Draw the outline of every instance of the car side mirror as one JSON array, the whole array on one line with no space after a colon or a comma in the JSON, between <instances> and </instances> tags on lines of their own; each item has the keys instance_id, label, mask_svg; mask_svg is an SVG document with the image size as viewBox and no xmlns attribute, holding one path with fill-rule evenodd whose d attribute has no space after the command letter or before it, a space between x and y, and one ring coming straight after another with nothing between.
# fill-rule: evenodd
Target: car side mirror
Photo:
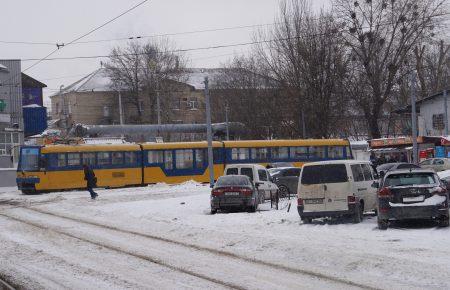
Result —
<instances>
[{"instance_id":1,"label":"car side mirror","mask_svg":"<svg viewBox=\"0 0 450 290\"><path fill-rule=\"evenodd\" d=\"M371 187L375 188L379 188L380 186L379 182L378 181L374 181L371 186Z\"/></svg>"}]
</instances>

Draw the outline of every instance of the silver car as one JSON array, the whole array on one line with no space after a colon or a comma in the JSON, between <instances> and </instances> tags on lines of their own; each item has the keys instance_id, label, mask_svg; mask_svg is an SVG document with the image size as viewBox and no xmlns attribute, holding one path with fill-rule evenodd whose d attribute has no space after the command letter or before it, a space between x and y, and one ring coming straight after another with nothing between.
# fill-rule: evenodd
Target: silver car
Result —
<instances>
[{"instance_id":1,"label":"silver car","mask_svg":"<svg viewBox=\"0 0 450 290\"><path fill-rule=\"evenodd\" d=\"M450 159L448 158L431 158L429 159L424 160L418 164L421 166L419 167L423 168L432 169L437 172L441 171L448 170L450 169Z\"/></svg>"}]
</instances>

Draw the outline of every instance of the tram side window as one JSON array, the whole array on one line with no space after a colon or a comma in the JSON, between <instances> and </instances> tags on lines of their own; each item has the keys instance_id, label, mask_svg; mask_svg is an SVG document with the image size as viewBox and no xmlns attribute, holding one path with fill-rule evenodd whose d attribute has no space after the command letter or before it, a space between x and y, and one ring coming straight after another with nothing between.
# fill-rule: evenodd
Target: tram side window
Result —
<instances>
[{"instance_id":1,"label":"tram side window","mask_svg":"<svg viewBox=\"0 0 450 290\"><path fill-rule=\"evenodd\" d=\"M95 165L95 153L91 152L85 152L87 153L83 153L82 156L83 164L90 165Z\"/></svg>"},{"instance_id":2,"label":"tram side window","mask_svg":"<svg viewBox=\"0 0 450 290\"><path fill-rule=\"evenodd\" d=\"M124 160L125 164L135 164L136 162L136 152L124 152Z\"/></svg>"},{"instance_id":3,"label":"tram side window","mask_svg":"<svg viewBox=\"0 0 450 290\"><path fill-rule=\"evenodd\" d=\"M308 159L308 151L307 147L290 147L290 157L294 159Z\"/></svg>"},{"instance_id":4,"label":"tram side window","mask_svg":"<svg viewBox=\"0 0 450 290\"><path fill-rule=\"evenodd\" d=\"M309 149L309 157L312 158L325 158L325 151L326 147L324 146L310 146Z\"/></svg>"},{"instance_id":5,"label":"tram side window","mask_svg":"<svg viewBox=\"0 0 450 290\"><path fill-rule=\"evenodd\" d=\"M176 150L176 168L179 169L185 169L192 168L193 166L193 150L191 149L183 149L181 150Z\"/></svg>"},{"instance_id":6,"label":"tram side window","mask_svg":"<svg viewBox=\"0 0 450 290\"><path fill-rule=\"evenodd\" d=\"M288 147L272 147L271 150L271 155L272 159L287 159L288 157Z\"/></svg>"},{"instance_id":7,"label":"tram side window","mask_svg":"<svg viewBox=\"0 0 450 290\"><path fill-rule=\"evenodd\" d=\"M351 150L350 146L345 146L346 156L347 159L351 159L352 155L351 157Z\"/></svg>"},{"instance_id":8,"label":"tram side window","mask_svg":"<svg viewBox=\"0 0 450 290\"><path fill-rule=\"evenodd\" d=\"M112 164L114 165L118 165L123 164L123 159L124 157L123 152L112 152Z\"/></svg>"},{"instance_id":9,"label":"tram side window","mask_svg":"<svg viewBox=\"0 0 450 290\"><path fill-rule=\"evenodd\" d=\"M343 158L344 156L344 147L340 146L329 146L328 149L328 158Z\"/></svg>"},{"instance_id":10,"label":"tram side window","mask_svg":"<svg viewBox=\"0 0 450 290\"><path fill-rule=\"evenodd\" d=\"M97 156L98 161L98 165L110 165L111 163L111 156L110 152L99 152Z\"/></svg>"},{"instance_id":11,"label":"tram side window","mask_svg":"<svg viewBox=\"0 0 450 290\"><path fill-rule=\"evenodd\" d=\"M232 160L244 160L249 159L249 149L247 148L232 148L231 152L231 156Z\"/></svg>"},{"instance_id":12,"label":"tram side window","mask_svg":"<svg viewBox=\"0 0 450 290\"><path fill-rule=\"evenodd\" d=\"M164 151L164 165L165 169L170 170L174 169L173 168L173 156L172 151L166 150L168 151Z\"/></svg>"},{"instance_id":13,"label":"tram side window","mask_svg":"<svg viewBox=\"0 0 450 290\"><path fill-rule=\"evenodd\" d=\"M163 155L163 151L148 151L147 158L148 156L148 163L152 163L150 164L157 163L162 163L164 162ZM170 159L172 158L171 156ZM168 152L167 150L166 152Z\"/></svg>"},{"instance_id":14,"label":"tram side window","mask_svg":"<svg viewBox=\"0 0 450 290\"><path fill-rule=\"evenodd\" d=\"M195 158L196 168L203 168L204 164L204 161L207 160L206 155L206 150L202 149L196 149L195 152Z\"/></svg>"},{"instance_id":15,"label":"tram side window","mask_svg":"<svg viewBox=\"0 0 450 290\"><path fill-rule=\"evenodd\" d=\"M268 149L266 148L251 148L251 159L256 160L266 160L268 157Z\"/></svg>"},{"instance_id":16,"label":"tram side window","mask_svg":"<svg viewBox=\"0 0 450 290\"><path fill-rule=\"evenodd\" d=\"M57 154L57 166L59 167L63 167L67 166L66 155L65 153L61 153Z\"/></svg>"},{"instance_id":17,"label":"tram side window","mask_svg":"<svg viewBox=\"0 0 450 290\"><path fill-rule=\"evenodd\" d=\"M80 158L80 153L68 153L67 156L67 165L70 166L79 166L81 161Z\"/></svg>"}]
</instances>

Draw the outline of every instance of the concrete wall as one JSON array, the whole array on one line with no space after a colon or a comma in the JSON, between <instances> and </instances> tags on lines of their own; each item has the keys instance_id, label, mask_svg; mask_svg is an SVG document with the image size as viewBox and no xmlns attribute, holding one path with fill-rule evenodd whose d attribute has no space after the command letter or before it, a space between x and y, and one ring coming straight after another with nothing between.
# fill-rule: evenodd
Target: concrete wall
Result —
<instances>
[{"instance_id":1,"label":"concrete wall","mask_svg":"<svg viewBox=\"0 0 450 290\"><path fill-rule=\"evenodd\" d=\"M17 186L16 183L16 174L17 176L16 170L15 168L7 169L0 168L0 187L12 187Z\"/></svg>"}]
</instances>

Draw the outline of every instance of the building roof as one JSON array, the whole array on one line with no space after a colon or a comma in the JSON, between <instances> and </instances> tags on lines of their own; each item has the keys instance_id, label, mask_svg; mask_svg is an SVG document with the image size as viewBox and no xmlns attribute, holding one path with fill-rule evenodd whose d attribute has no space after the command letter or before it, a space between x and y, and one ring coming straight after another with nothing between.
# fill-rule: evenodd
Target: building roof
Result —
<instances>
[{"instance_id":1,"label":"building roof","mask_svg":"<svg viewBox=\"0 0 450 290\"><path fill-rule=\"evenodd\" d=\"M100 68L95 71L66 87L62 89L62 94L77 92L106 92L113 91L113 87L110 79L106 73L106 71L104 68ZM60 95L60 91L50 96L51 97L58 95Z\"/></svg>"},{"instance_id":2,"label":"building roof","mask_svg":"<svg viewBox=\"0 0 450 290\"><path fill-rule=\"evenodd\" d=\"M47 85L39 81L24 73L22 73L22 87L29 88L43 88L47 87Z\"/></svg>"},{"instance_id":3,"label":"building roof","mask_svg":"<svg viewBox=\"0 0 450 290\"><path fill-rule=\"evenodd\" d=\"M183 74L184 76L185 83L192 87L196 90L204 90L205 86L204 81L206 76L208 76L209 80L209 85L210 87L214 86L215 80L223 71L223 69L219 68L191 68L185 70L187 71Z\"/></svg>"},{"instance_id":4,"label":"building roof","mask_svg":"<svg viewBox=\"0 0 450 290\"><path fill-rule=\"evenodd\" d=\"M439 97L443 96L444 90L439 92L424 98L416 101L416 110L419 114L419 108L420 104L433 100ZM392 112L399 114L406 114L411 113L411 105L407 105L407 106L402 107L395 110ZM447 94L450 98L450 88L447 89Z\"/></svg>"}]
</instances>

